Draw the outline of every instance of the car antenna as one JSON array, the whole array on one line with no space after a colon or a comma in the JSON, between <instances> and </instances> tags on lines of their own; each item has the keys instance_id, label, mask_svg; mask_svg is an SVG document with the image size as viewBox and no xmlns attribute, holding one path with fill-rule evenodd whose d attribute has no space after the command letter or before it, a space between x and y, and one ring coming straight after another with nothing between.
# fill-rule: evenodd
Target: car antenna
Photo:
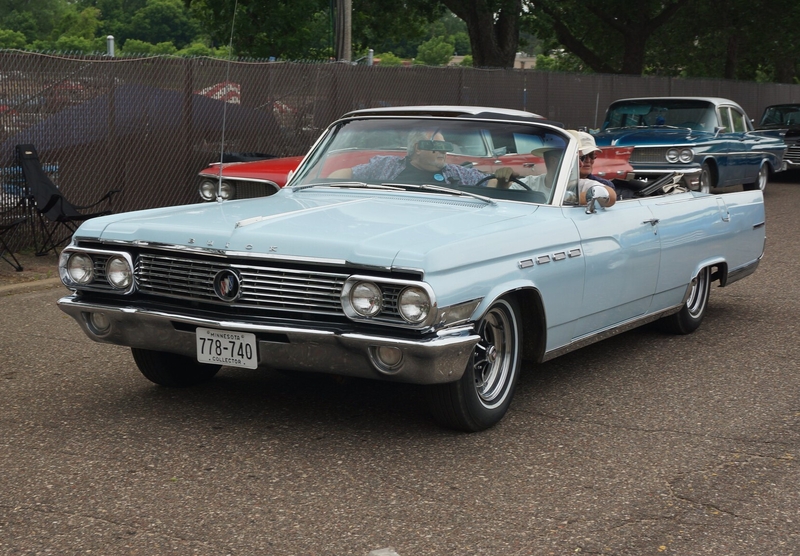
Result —
<instances>
[{"instance_id":1,"label":"car antenna","mask_svg":"<svg viewBox=\"0 0 800 556\"><path fill-rule=\"evenodd\" d=\"M216 193L216 199L218 203L223 201L221 194L222 182L222 175L224 156L226 120L227 107L228 101L223 96L223 113L222 132L220 148L220 161L218 169L218 179ZM228 51L228 58L226 78L225 81L226 85L230 85L230 74L233 52L232 46L235 24L235 17L238 6L238 0L236 0L234 5Z\"/></svg>"}]
</instances>

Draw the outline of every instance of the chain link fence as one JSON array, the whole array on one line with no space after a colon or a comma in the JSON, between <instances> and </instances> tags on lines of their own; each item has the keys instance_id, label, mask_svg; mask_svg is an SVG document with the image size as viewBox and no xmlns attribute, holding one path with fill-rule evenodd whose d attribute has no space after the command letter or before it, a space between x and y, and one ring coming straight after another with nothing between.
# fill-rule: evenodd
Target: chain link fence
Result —
<instances>
[{"instance_id":1,"label":"chain link fence","mask_svg":"<svg viewBox=\"0 0 800 556\"><path fill-rule=\"evenodd\" d=\"M89 205L111 188L123 191L115 197L114 212L199 202L197 174L224 151L282 156L303 155L327 125L349 110L380 106L444 104L487 106L527 110L570 127L599 127L608 104L618 98L644 96L715 96L729 98L741 104L750 116L756 119L767 104L800 102L800 85L762 84L715 79L688 79L537 72L533 70L478 69L461 67L372 67L339 63L263 62L171 57L123 58L60 56L0 49L0 170L2 211L26 211L18 202L25 186L15 160L16 144L34 144L44 165L69 200L77 205ZM32 244L33 226L17 235L13 247L22 248Z\"/></svg>"}]
</instances>

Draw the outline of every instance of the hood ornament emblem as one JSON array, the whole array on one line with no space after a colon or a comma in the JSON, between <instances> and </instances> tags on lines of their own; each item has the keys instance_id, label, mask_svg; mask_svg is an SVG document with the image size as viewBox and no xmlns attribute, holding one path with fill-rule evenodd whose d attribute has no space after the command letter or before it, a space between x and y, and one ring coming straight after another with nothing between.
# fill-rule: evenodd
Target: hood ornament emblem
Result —
<instances>
[{"instance_id":1,"label":"hood ornament emblem","mask_svg":"<svg viewBox=\"0 0 800 556\"><path fill-rule=\"evenodd\" d=\"M218 298L226 302L232 302L238 299L241 294L241 278L237 273L229 269L220 270L214 277L213 282L214 291Z\"/></svg>"}]
</instances>

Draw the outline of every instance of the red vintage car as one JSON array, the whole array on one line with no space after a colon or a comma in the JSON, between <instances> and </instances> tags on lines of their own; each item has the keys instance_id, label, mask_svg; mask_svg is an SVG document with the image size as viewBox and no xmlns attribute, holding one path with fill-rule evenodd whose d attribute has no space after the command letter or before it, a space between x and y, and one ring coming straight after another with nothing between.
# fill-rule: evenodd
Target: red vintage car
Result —
<instances>
[{"instance_id":1,"label":"red vintage car","mask_svg":"<svg viewBox=\"0 0 800 556\"><path fill-rule=\"evenodd\" d=\"M201 198L206 201L216 200L219 185L219 197L225 200L267 196L273 194L286 184L290 173L296 169L303 157L297 156L245 162L236 162L211 165L200 173L201 180L199 191ZM525 152L517 152L520 148L514 137L493 137L476 130L470 134L446 138L453 146L452 152L448 152L447 162L472 167L488 174L501 167L511 167L518 176L544 173L544 160L538 157L531 157L529 153L537 145L530 145ZM405 156L407 149L405 137L387 135L385 130L378 129L372 134L359 133L357 143L329 151L329 157L324 167L326 174L343 167L350 167L368 162L372 157L383 155ZM604 147L595 162L594 173L607 179L629 179L634 171L629 161L633 148ZM392 108L378 108L357 111L349 115L378 115L391 113ZM525 112L505 110L506 117L545 119L535 114ZM461 107L466 115L473 115L474 107ZM421 107L420 110L436 111L437 107Z\"/></svg>"},{"instance_id":2,"label":"red vintage car","mask_svg":"<svg viewBox=\"0 0 800 556\"><path fill-rule=\"evenodd\" d=\"M224 200L259 197L272 195L285 185L291 172L297 168L303 156L291 156L293 157L271 158L242 162L213 163L199 173L200 181L198 192L203 201L214 201L217 197L217 187L220 186L219 196ZM220 174L223 182L219 184Z\"/></svg>"}]
</instances>

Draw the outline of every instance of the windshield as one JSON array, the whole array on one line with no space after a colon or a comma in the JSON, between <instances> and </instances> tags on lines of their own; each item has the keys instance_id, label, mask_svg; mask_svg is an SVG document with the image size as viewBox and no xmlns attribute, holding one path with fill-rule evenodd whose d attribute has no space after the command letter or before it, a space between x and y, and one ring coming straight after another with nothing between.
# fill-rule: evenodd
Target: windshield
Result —
<instances>
[{"instance_id":1,"label":"windshield","mask_svg":"<svg viewBox=\"0 0 800 556\"><path fill-rule=\"evenodd\" d=\"M788 105L784 106L778 106L768 107L763 114L760 124L762 126L781 126L796 125L800 124L800 105Z\"/></svg>"},{"instance_id":2,"label":"windshield","mask_svg":"<svg viewBox=\"0 0 800 556\"><path fill-rule=\"evenodd\" d=\"M658 99L644 99L639 100L619 102L611 105L607 113L603 129L639 127L668 127L685 128L696 130L714 131L717 121L714 105L706 101L690 100Z\"/></svg>"},{"instance_id":3,"label":"windshield","mask_svg":"<svg viewBox=\"0 0 800 556\"><path fill-rule=\"evenodd\" d=\"M541 203L551 203L563 159L563 153L569 140L566 131L540 124L476 121L459 118L370 117L343 121L332 126L300 167L289 186L329 186L334 187L394 186L431 192L468 194ZM496 179L495 173L513 175L513 179L505 181Z\"/></svg>"}]
</instances>

